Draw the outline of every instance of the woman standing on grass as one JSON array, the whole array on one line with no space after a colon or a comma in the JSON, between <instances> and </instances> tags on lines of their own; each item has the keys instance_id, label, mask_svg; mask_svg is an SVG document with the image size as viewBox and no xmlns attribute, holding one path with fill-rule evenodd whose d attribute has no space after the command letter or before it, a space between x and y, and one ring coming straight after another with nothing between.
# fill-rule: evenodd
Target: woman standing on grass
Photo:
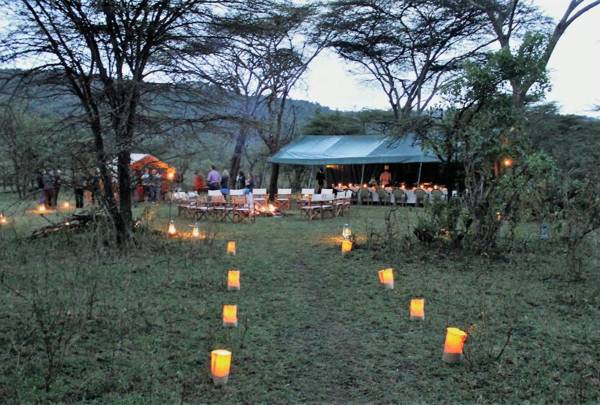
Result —
<instances>
[{"instance_id":1,"label":"woman standing on grass","mask_svg":"<svg viewBox=\"0 0 600 405\"><path fill-rule=\"evenodd\" d=\"M221 183L221 191L226 197L229 193L229 174L228 170L224 170L222 173L221 180L220 185Z\"/></svg>"}]
</instances>

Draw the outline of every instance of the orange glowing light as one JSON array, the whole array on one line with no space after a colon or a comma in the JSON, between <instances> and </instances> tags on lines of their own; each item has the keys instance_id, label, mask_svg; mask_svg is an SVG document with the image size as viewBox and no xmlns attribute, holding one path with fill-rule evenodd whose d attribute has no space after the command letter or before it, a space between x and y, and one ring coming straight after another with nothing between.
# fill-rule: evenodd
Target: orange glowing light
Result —
<instances>
[{"instance_id":1,"label":"orange glowing light","mask_svg":"<svg viewBox=\"0 0 600 405\"><path fill-rule=\"evenodd\" d=\"M171 220L169 223L168 227L167 232L169 236L175 236L177 232L174 222Z\"/></svg>"},{"instance_id":2,"label":"orange glowing light","mask_svg":"<svg viewBox=\"0 0 600 405\"><path fill-rule=\"evenodd\" d=\"M211 352L211 373L213 381L215 385L222 385L227 383L230 371L231 362L232 354L229 350L218 349Z\"/></svg>"},{"instance_id":3,"label":"orange glowing light","mask_svg":"<svg viewBox=\"0 0 600 405\"><path fill-rule=\"evenodd\" d=\"M70 208L70 203L68 202L64 202L63 204L63 208L68 209Z\"/></svg>"},{"instance_id":4,"label":"orange glowing light","mask_svg":"<svg viewBox=\"0 0 600 405\"><path fill-rule=\"evenodd\" d=\"M5 225L3 224L7 224L8 221L6 217L2 214L0 214L0 224Z\"/></svg>"},{"instance_id":5,"label":"orange glowing light","mask_svg":"<svg viewBox=\"0 0 600 405\"><path fill-rule=\"evenodd\" d=\"M508 158L507 158L503 160L503 165L506 167L510 167L514 164L513 163L512 159Z\"/></svg>"},{"instance_id":6,"label":"orange glowing light","mask_svg":"<svg viewBox=\"0 0 600 405\"><path fill-rule=\"evenodd\" d=\"M445 340L443 357L443 361L450 363L460 362L462 357L463 350L464 344L467 338L467 333L457 328L453 327L447 328L447 332Z\"/></svg>"},{"instance_id":7,"label":"orange glowing light","mask_svg":"<svg viewBox=\"0 0 600 405\"><path fill-rule=\"evenodd\" d=\"M341 246L341 250L342 254L347 254L351 252L353 245L352 241L348 240L343 240Z\"/></svg>"},{"instance_id":8,"label":"orange glowing light","mask_svg":"<svg viewBox=\"0 0 600 405\"><path fill-rule=\"evenodd\" d=\"M239 290L240 288L240 271L238 270L230 270L228 271L227 280L227 289L230 290Z\"/></svg>"},{"instance_id":9,"label":"orange glowing light","mask_svg":"<svg viewBox=\"0 0 600 405\"><path fill-rule=\"evenodd\" d=\"M424 305L425 307L425 299L423 298L412 298L410 302L410 320L424 320L425 316Z\"/></svg>"},{"instance_id":10,"label":"orange glowing light","mask_svg":"<svg viewBox=\"0 0 600 405\"><path fill-rule=\"evenodd\" d=\"M384 285L385 287L389 289L393 289L394 287L394 275L393 270L392 268L389 268L381 270L378 273L380 283Z\"/></svg>"},{"instance_id":11,"label":"orange glowing light","mask_svg":"<svg viewBox=\"0 0 600 405\"><path fill-rule=\"evenodd\" d=\"M167 179L169 180L173 180L175 177L175 172L168 172L167 175Z\"/></svg>"},{"instance_id":12,"label":"orange glowing light","mask_svg":"<svg viewBox=\"0 0 600 405\"><path fill-rule=\"evenodd\" d=\"M48 211L47 210L44 204L38 206L38 210L37 210L39 214L44 214Z\"/></svg>"},{"instance_id":13,"label":"orange glowing light","mask_svg":"<svg viewBox=\"0 0 600 405\"><path fill-rule=\"evenodd\" d=\"M232 240L228 240L230 241L227 241L226 250L227 254L231 256L235 256L236 254L236 241Z\"/></svg>"},{"instance_id":14,"label":"orange glowing light","mask_svg":"<svg viewBox=\"0 0 600 405\"><path fill-rule=\"evenodd\" d=\"M223 305L223 314L222 312L223 326L226 327L237 327L238 323L237 312L237 305Z\"/></svg>"}]
</instances>

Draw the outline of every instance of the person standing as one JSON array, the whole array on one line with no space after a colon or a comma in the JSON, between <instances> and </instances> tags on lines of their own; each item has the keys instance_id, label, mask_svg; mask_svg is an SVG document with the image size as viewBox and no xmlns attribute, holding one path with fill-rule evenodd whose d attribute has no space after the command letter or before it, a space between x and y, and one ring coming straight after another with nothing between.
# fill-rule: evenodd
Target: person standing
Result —
<instances>
[{"instance_id":1,"label":"person standing","mask_svg":"<svg viewBox=\"0 0 600 405\"><path fill-rule=\"evenodd\" d=\"M199 194L206 188L204 179L199 169L195 174L194 179L194 190Z\"/></svg>"},{"instance_id":2,"label":"person standing","mask_svg":"<svg viewBox=\"0 0 600 405\"><path fill-rule=\"evenodd\" d=\"M386 165L384 167L384 171L380 174L379 181L380 185L382 188L386 187L390 185L392 179L391 174L389 171L389 167L390 166Z\"/></svg>"},{"instance_id":3,"label":"person standing","mask_svg":"<svg viewBox=\"0 0 600 405\"><path fill-rule=\"evenodd\" d=\"M162 182L162 178L160 174L157 169L153 169L152 172L151 176L152 188L152 201L154 202L158 201L160 194L161 186Z\"/></svg>"},{"instance_id":4,"label":"person standing","mask_svg":"<svg viewBox=\"0 0 600 405\"><path fill-rule=\"evenodd\" d=\"M149 201L151 200L152 188L152 181L150 171L148 168L146 168L141 178L142 182L142 186L144 190L143 192L142 201Z\"/></svg>"},{"instance_id":5,"label":"person standing","mask_svg":"<svg viewBox=\"0 0 600 405\"><path fill-rule=\"evenodd\" d=\"M72 184L74 192L76 208L84 208L84 187L85 179L83 175L79 172L74 175Z\"/></svg>"},{"instance_id":6,"label":"person standing","mask_svg":"<svg viewBox=\"0 0 600 405\"><path fill-rule=\"evenodd\" d=\"M41 170L37 172L36 177L37 188L39 192L38 203L39 204L46 204L45 200L44 187L43 177L45 174L45 170Z\"/></svg>"},{"instance_id":7,"label":"person standing","mask_svg":"<svg viewBox=\"0 0 600 405\"><path fill-rule=\"evenodd\" d=\"M323 167L320 167L318 173L317 171L316 179L318 187L318 193L321 193L322 188L323 189L325 182L325 175Z\"/></svg>"},{"instance_id":8,"label":"person standing","mask_svg":"<svg viewBox=\"0 0 600 405\"><path fill-rule=\"evenodd\" d=\"M221 185L221 190L222 192L226 197L229 193L229 172L225 169L222 174L220 185Z\"/></svg>"},{"instance_id":9,"label":"person standing","mask_svg":"<svg viewBox=\"0 0 600 405\"><path fill-rule=\"evenodd\" d=\"M51 204L55 207L58 207L58 198L62 182L61 176L62 172L60 170L56 170L55 174L54 175L54 183L53 200L53 204Z\"/></svg>"},{"instance_id":10,"label":"person standing","mask_svg":"<svg viewBox=\"0 0 600 405\"><path fill-rule=\"evenodd\" d=\"M44 198L44 204L47 208L51 208L54 200L54 178L52 170L48 170L44 172L42 178Z\"/></svg>"},{"instance_id":11,"label":"person standing","mask_svg":"<svg viewBox=\"0 0 600 405\"><path fill-rule=\"evenodd\" d=\"M208 186L209 190L219 190L221 186L221 176L214 165L212 165L207 177Z\"/></svg>"},{"instance_id":12,"label":"person standing","mask_svg":"<svg viewBox=\"0 0 600 405\"><path fill-rule=\"evenodd\" d=\"M246 186L246 179L245 175L243 171L239 171L239 173L236 180L237 180L237 188L240 189L244 189Z\"/></svg>"}]
</instances>

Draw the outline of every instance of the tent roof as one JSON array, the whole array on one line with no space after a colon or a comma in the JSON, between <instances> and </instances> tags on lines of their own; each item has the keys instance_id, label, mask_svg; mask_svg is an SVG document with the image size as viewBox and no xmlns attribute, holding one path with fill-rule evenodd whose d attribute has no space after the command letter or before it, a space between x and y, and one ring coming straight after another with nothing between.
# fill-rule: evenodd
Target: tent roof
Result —
<instances>
[{"instance_id":1,"label":"tent roof","mask_svg":"<svg viewBox=\"0 0 600 405\"><path fill-rule=\"evenodd\" d=\"M346 164L365 164L439 162L438 158L431 152L423 150L414 136L408 135L398 138L381 135L347 135L343 136L317 135L305 135L292 142L269 159L272 163L303 165Z\"/></svg>"},{"instance_id":2,"label":"tent roof","mask_svg":"<svg viewBox=\"0 0 600 405\"><path fill-rule=\"evenodd\" d=\"M154 156L149 154L135 153L131 153L131 165L132 169L136 170L140 170L147 167L150 168L163 169L169 171L175 171L175 168L164 162Z\"/></svg>"}]
</instances>

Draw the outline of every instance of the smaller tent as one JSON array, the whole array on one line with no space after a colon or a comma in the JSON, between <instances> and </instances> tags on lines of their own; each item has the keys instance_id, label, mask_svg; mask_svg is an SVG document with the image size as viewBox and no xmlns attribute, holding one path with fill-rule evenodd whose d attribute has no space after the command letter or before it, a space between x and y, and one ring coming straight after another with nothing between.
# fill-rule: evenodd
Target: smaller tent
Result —
<instances>
[{"instance_id":1,"label":"smaller tent","mask_svg":"<svg viewBox=\"0 0 600 405\"><path fill-rule=\"evenodd\" d=\"M132 170L142 171L146 169L155 169L169 173L175 173L176 169L165 162L152 155L148 154L135 153L131 153L131 164L130 166Z\"/></svg>"}]
</instances>

